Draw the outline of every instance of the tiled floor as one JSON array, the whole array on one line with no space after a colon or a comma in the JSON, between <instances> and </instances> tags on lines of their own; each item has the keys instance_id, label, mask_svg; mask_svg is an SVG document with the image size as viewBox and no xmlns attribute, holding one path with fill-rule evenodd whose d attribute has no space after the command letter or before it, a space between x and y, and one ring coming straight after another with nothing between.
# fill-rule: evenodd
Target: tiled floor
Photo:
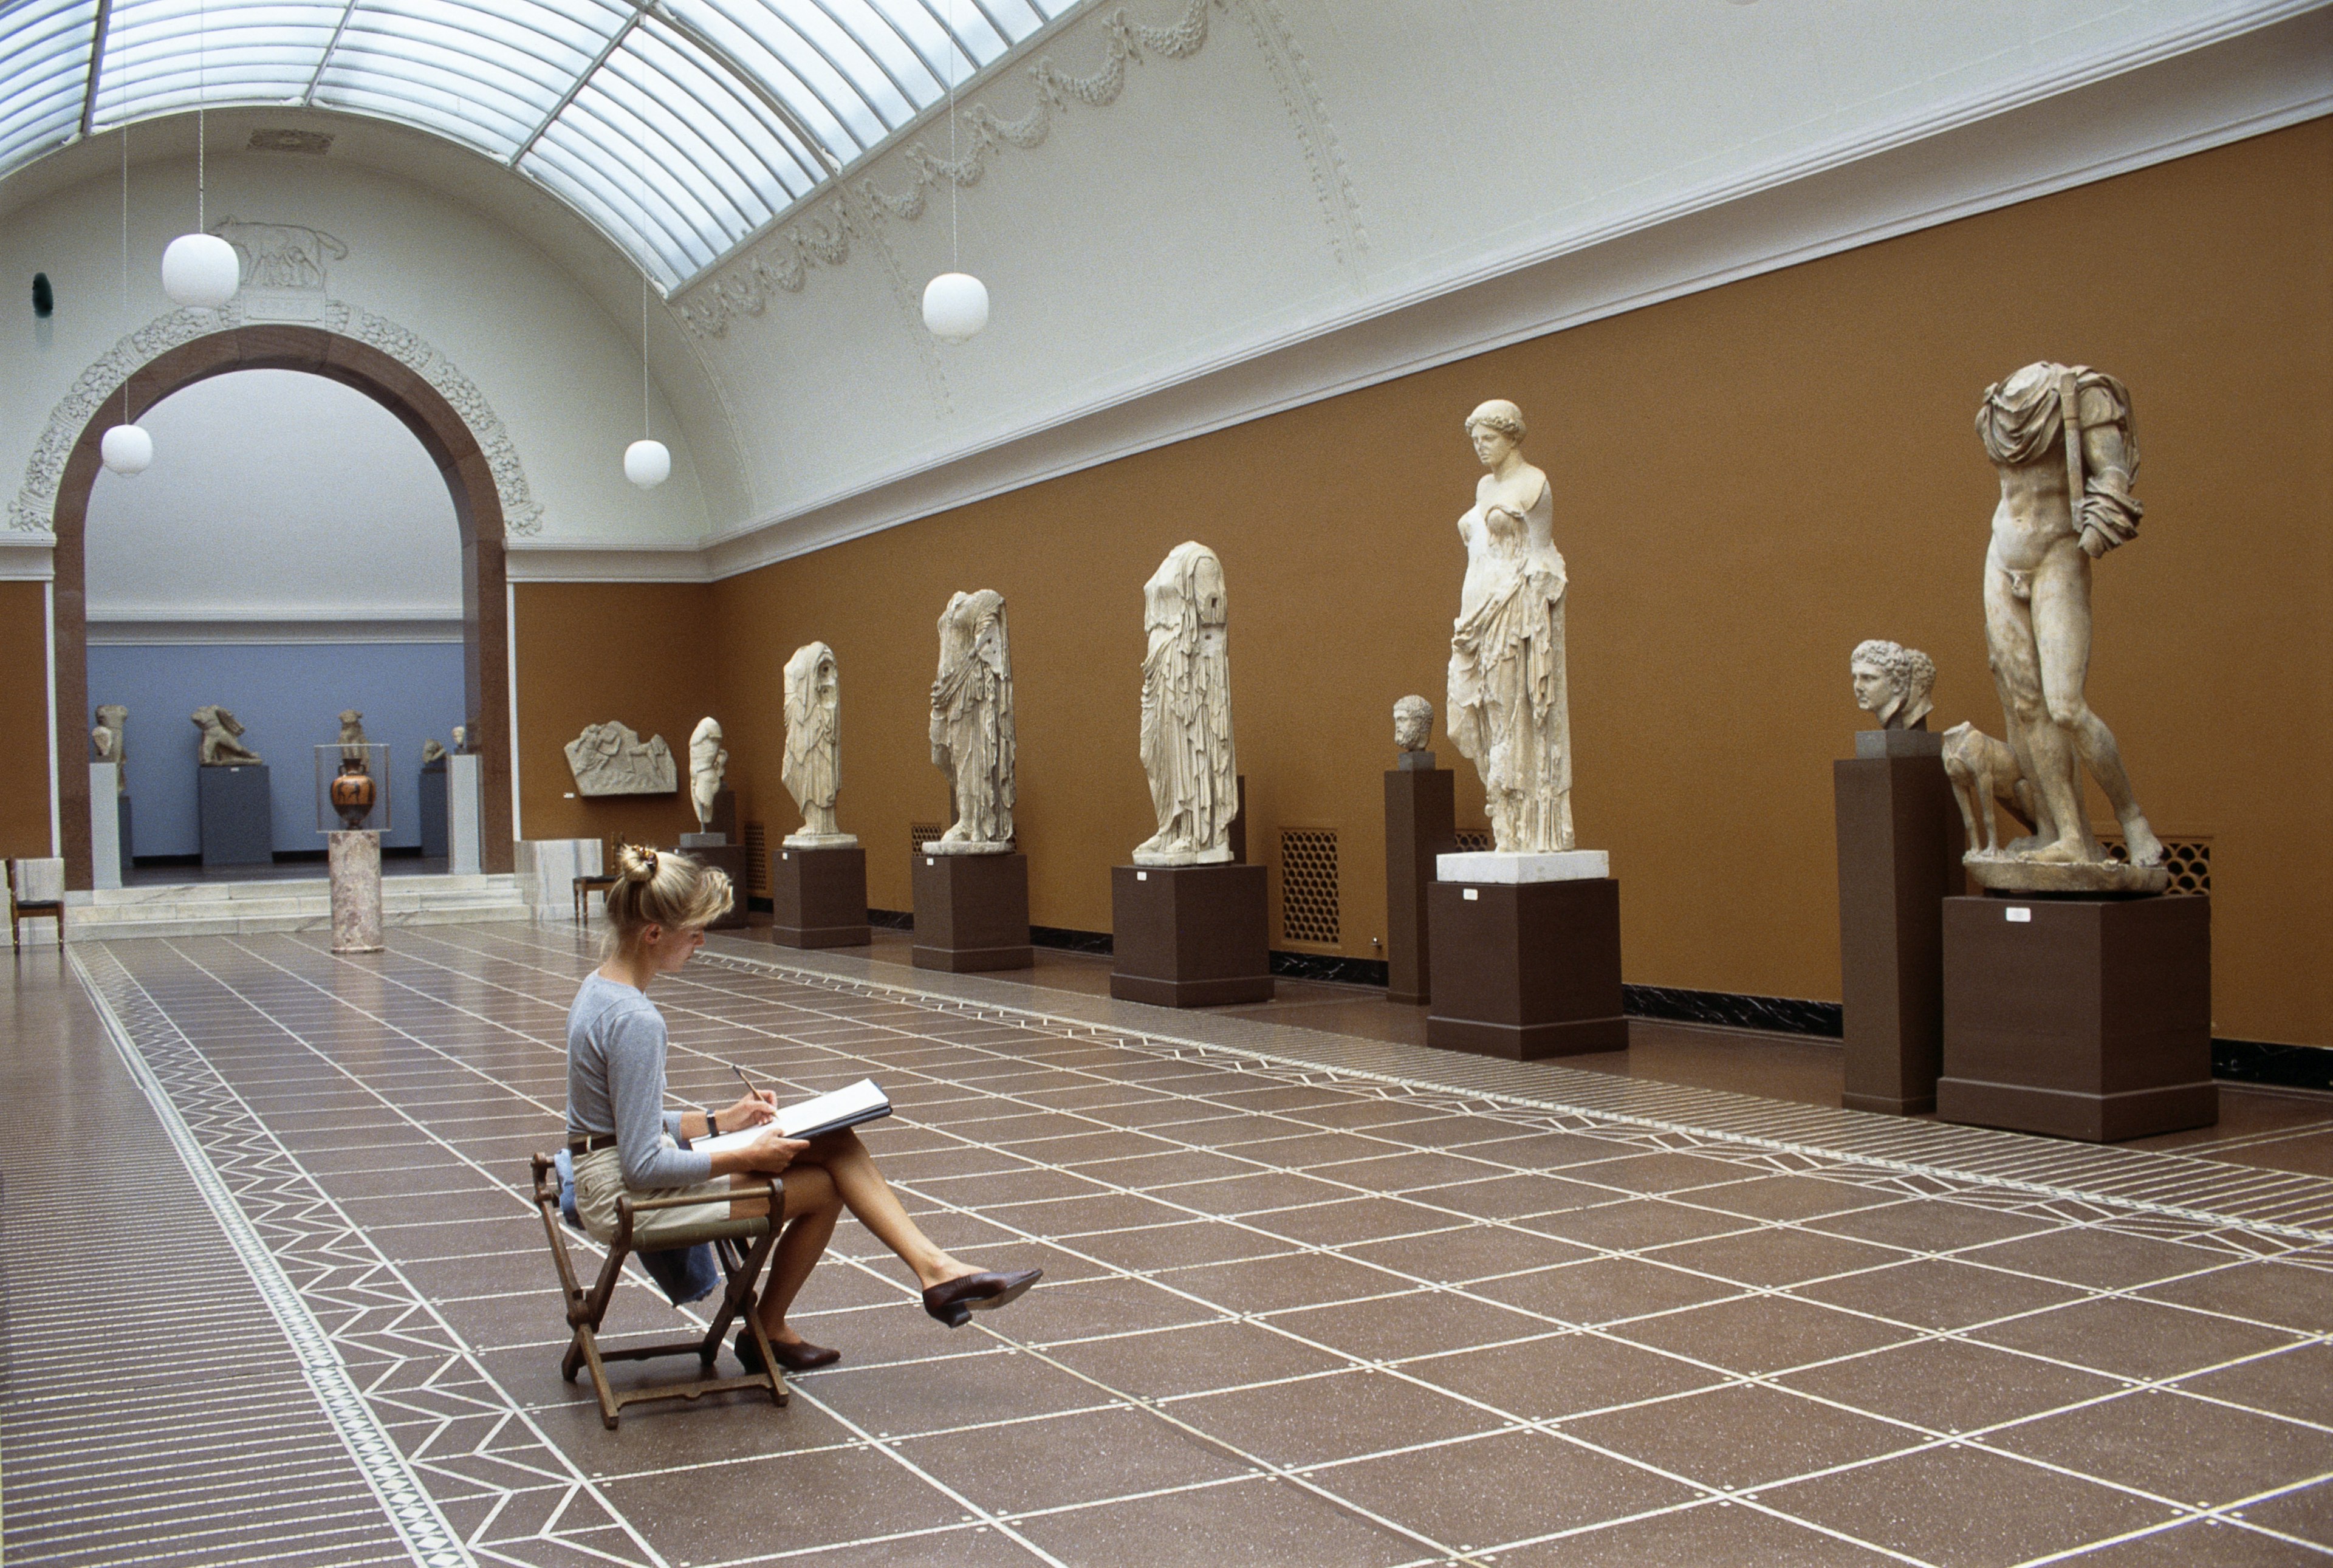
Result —
<instances>
[{"instance_id":1,"label":"tiled floor","mask_svg":"<svg viewBox=\"0 0 2333 1568\"><path fill-rule=\"evenodd\" d=\"M276 1486L370 1486L412 1555L451 1562L707 1564L803 1557L839 1563L2293 1563L2333 1554L2333 1187L2301 1163L2194 1157L2058 1145L1683 1087L1310 1033L1301 989L1261 1014L1171 1015L1101 1002L1086 987L915 975L878 959L792 957L734 939L655 994L673 1025L675 1095L727 1099L731 1061L805 1092L873 1073L900 1108L868 1141L942 1243L987 1265L1042 1264L1047 1283L1020 1304L951 1334L916 1310L907 1275L847 1222L797 1321L846 1361L798 1380L787 1410L754 1400L634 1408L614 1435L556 1368L563 1334L548 1257L522 1192L526 1155L557 1137L564 1008L590 957L567 927L398 929L387 955L335 959L311 936L162 939L74 949L118 1045L51 955L16 960L8 1081L20 1126L79 1127L30 1042L45 1017L72 1018L78 1056L117 1048L128 1072L72 1077L74 1093L116 1102L143 1086L156 1127L178 1133L211 1211L170 1212L190 1261L239 1255L275 1324L240 1320L224 1284L214 1341L255 1348L254 1377L301 1365L343 1454L222 1483L259 1505ZM19 1284L49 1238L17 1210L36 1157L9 1162L6 1550L24 1561L118 1561L98 1540L28 1534L18 1520L68 1508L86 1473L26 1440L29 1378L62 1402L66 1303ZM167 1440L173 1407L121 1400L91 1413L92 1438L133 1451ZM179 1155L115 1120L83 1136L113 1138L142 1195ZM643 1284L619 1300L620 1326L668 1331L675 1315ZM239 1561L210 1537L139 1554L160 1561ZM2306 1117L2274 1109L2253 1131L2286 1135ZM263 1255L224 1253L240 1217Z\"/></svg>"}]
</instances>

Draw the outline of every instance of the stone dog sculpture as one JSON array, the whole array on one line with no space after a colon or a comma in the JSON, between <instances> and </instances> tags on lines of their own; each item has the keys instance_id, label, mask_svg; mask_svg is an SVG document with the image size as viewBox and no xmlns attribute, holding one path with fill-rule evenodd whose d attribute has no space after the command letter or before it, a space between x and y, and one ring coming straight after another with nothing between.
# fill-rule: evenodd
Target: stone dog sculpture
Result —
<instances>
[{"instance_id":1,"label":"stone dog sculpture","mask_svg":"<svg viewBox=\"0 0 2333 1568\"><path fill-rule=\"evenodd\" d=\"M262 764L264 760L235 739L245 732L231 712L216 705L208 705L197 708L189 717L202 732L199 763L205 766L233 766Z\"/></svg>"},{"instance_id":2,"label":"stone dog sculpture","mask_svg":"<svg viewBox=\"0 0 2333 1568\"><path fill-rule=\"evenodd\" d=\"M1946 730L1942 737L1944 766L1952 783L1964 824L1964 842L1973 853L1979 842L1978 820L1983 817L1983 853L1996 856L2000 851L1995 809L1997 803L2030 832L2033 824L2034 810L2031 784L2022 777L2014 752L2005 742L1981 732L1965 721Z\"/></svg>"}]
</instances>

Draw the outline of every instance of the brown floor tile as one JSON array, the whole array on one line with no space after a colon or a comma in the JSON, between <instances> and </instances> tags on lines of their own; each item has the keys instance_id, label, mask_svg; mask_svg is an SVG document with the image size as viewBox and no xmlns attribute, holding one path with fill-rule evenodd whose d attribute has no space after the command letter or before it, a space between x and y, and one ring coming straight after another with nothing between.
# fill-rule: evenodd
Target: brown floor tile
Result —
<instances>
[{"instance_id":1,"label":"brown floor tile","mask_svg":"<svg viewBox=\"0 0 2333 1568\"><path fill-rule=\"evenodd\" d=\"M951 1530L820 1551L814 1559L820 1568L1029 1568L1044 1561L999 1528L982 1525L960 1525ZM747 1563L767 1559L746 1559Z\"/></svg>"},{"instance_id":2,"label":"brown floor tile","mask_svg":"<svg viewBox=\"0 0 2333 1568\"><path fill-rule=\"evenodd\" d=\"M1617 1325L1612 1332L1624 1338L1739 1372L1765 1373L1862 1352L1909 1337L1906 1331L1786 1297L1757 1296L1716 1303L1663 1316Z\"/></svg>"},{"instance_id":3,"label":"brown floor tile","mask_svg":"<svg viewBox=\"0 0 2333 1568\"><path fill-rule=\"evenodd\" d=\"M2291 1333L2132 1299L2099 1298L1974 1332L1971 1336L2127 1378L2168 1379L2297 1342Z\"/></svg>"},{"instance_id":4,"label":"brown floor tile","mask_svg":"<svg viewBox=\"0 0 2333 1568\"><path fill-rule=\"evenodd\" d=\"M1321 1254L1301 1254L1176 1270L1157 1277L1201 1299L1239 1313L1273 1312L1297 1306L1381 1295L1406 1288L1402 1282L1385 1273L1340 1257Z\"/></svg>"},{"instance_id":5,"label":"brown floor tile","mask_svg":"<svg viewBox=\"0 0 2333 1568\"><path fill-rule=\"evenodd\" d=\"M1652 1564L1757 1564L1761 1568L1859 1568L1900 1561L1748 1506L1722 1503L1702 1504L1499 1554L1500 1568L1641 1568Z\"/></svg>"},{"instance_id":6,"label":"brown floor tile","mask_svg":"<svg viewBox=\"0 0 2333 1568\"><path fill-rule=\"evenodd\" d=\"M2077 1227L1980 1248L1963 1254L1963 1261L2101 1289L2124 1289L2217 1267L2234 1260L2226 1250L2194 1246L2086 1227Z\"/></svg>"},{"instance_id":7,"label":"brown floor tile","mask_svg":"<svg viewBox=\"0 0 2333 1568\"><path fill-rule=\"evenodd\" d=\"M1308 1478L1351 1503L1461 1551L1471 1552L1686 1500L1695 1495L1692 1489L1542 1432L1503 1432L1450 1445L1397 1454L1310 1471Z\"/></svg>"},{"instance_id":8,"label":"brown floor tile","mask_svg":"<svg viewBox=\"0 0 2333 1568\"><path fill-rule=\"evenodd\" d=\"M2189 1568L2199 1563L2215 1568L2290 1568L2299 1561L2323 1562L2321 1557L2277 1536L2210 1518L2156 1531L2081 1555L2079 1568Z\"/></svg>"},{"instance_id":9,"label":"brown floor tile","mask_svg":"<svg viewBox=\"0 0 2333 1568\"><path fill-rule=\"evenodd\" d=\"M1758 1385L1735 1384L1644 1406L1568 1420L1565 1432L1706 1486L1730 1490L1873 1458L1915 1446L1922 1439L1899 1427Z\"/></svg>"},{"instance_id":10,"label":"brown floor tile","mask_svg":"<svg viewBox=\"0 0 2333 1568\"><path fill-rule=\"evenodd\" d=\"M1847 1361L1784 1375L1778 1382L1860 1409L1947 1433L1971 1431L2109 1394L2123 1386L2121 1380L1979 1344L1950 1340L1922 1340Z\"/></svg>"},{"instance_id":11,"label":"brown floor tile","mask_svg":"<svg viewBox=\"0 0 2333 1568\"><path fill-rule=\"evenodd\" d=\"M1180 1223L1081 1236L1071 1244L1078 1249L1127 1270L1146 1271L1230 1261L1292 1250L1293 1243L1247 1228L1204 1220L1186 1220Z\"/></svg>"},{"instance_id":12,"label":"brown floor tile","mask_svg":"<svg viewBox=\"0 0 2333 1568\"><path fill-rule=\"evenodd\" d=\"M1518 1275L1483 1281L1469 1288L1476 1294L1570 1324L1599 1325L1714 1301L1738 1293L1733 1286L1656 1265L1628 1258L1594 1258Z\"/></svg>"},{"instance_id":13,"label":"brown floor tile","mask_svg":"<svg viewBox=\"0 0 2333 1568\"><path fill-rule=\"evenodd\" d=\"M1044 1282L1016 1303L1007 1318L1001 1313L993 1323L1021 1343L1043 1344L1104 1334L1152 1330L1212 1320L1223 1314L1147 1281L1119 1277L1105 1277L1061 1284Z\"/></svg>"},{"instance_id":14,"label":"brown floor tile","mask_svg":"<svg viewBox=\"0 0 2333 1568\"><path fill-rule=\"evenodd\" d=\"M1152 1193L1153 1198L1187 1210L1219 1216L1247 1216L1277 1209L1339 1200L1352 1196L1349 1188L1329 1181L1282 1172L1261 1172L1231 1178L1199 1182Z\"/></svg>"},{"instance_id":15,"label":"brown floor tile","mask_svg":"<svg viewBox=\"0 0 2333 1568\"><path fill-rule=\"evenodd\" d=\"M1694 1154L1666 1152L1626 1155L1592 1164L1569 1167L1564 1174L1574 1179L1647 1194L1656 1194L1740 1181L1755 1168Z\"/></svg>"},{"instance_id":16,"label":"brown floor tile","mask_svg":"<svg viewBox=\"0 0 2333 1568\"><path fill-rule=\"evenodd\" d=\"M2333 1428L2333 1347L2320 1342L2299 1344L2290 1350L2181 1380L2178 1386L2194 1393Z\"/></svg>"},{"instance_id":17,"label":"brown floor tile","mask_svg":"<svg viewBox=\"0 0 2333 1568\"><path fill-rule=\"evenodd\" d=\"M1270 1319L1274 1326L1359 1359L1391 1361L1441 1353L1467 1346L1487 1344L1546 1333L1551 1325L1536 1318L1444 1291L1415 1291L1380 1300L1278 1313Z\"/></svg>"},{"instance_id":18,"label":"brown floor tile","mask_svg":"<svg viewBox=\"0 0 2333 1568\"><path fill-rule=\"evenodd\" d=\"M1318 1246L1335 1246L1445 1229L1462 1217L1400 1199L1376 1198L1355 1198L1245 1217L1246 1226L1301 1243Z\"/></svg>"},{"instance_id":19,"label":"brown floor tile","mask_svg":"<svg viewBox=\"0 0 2333 1568\"><path fill-rule=\"evenodd\" d=\"M1505 1425L1499 1418L1382 1372L1355 1371L1175 1400L1169 1408L1178 1419L1268 1463L1292 1465L1314 1464L1491 1430Z\"/></svg>"},{"instance_id":20,"label":"brown floor tile","mask_svg":"<svg viewBox=\"0 0 2333 1568\"><path fill-rule=\"evenodd\" d=\"M1045 1354L1125 1395L1160 1399L1326 1372L1346 1364L1339 1357L1299 1342L1260 1325L1240 1323L1217 1323L1172 1330L1098 1339L1046 1348Z\"/></svg>"},{"instance_id":21,"label":"brown floor tile","mask_svg":"<svg viewBox=\"0 0 2333 1568\"><path fill-rule=\"evenodd\" d=\"M1251 1174L1254 1166L1212 1151L1175 1150L1099 1161L1080 1161L1075 1168L1080 1175L1115 1186L1151 1191L1170 1203L1178 1188L1186 1184L1213 1181Z\"/></svg>"},{"instance_id":22,"label":"brown floor tile","mask_svg":"<svg viewBox=\"0 0 2333 1568\"><path fill-rule=\"evenodd\" d=\"M1941 1259L1920 1259L1858 1275L1795 1286L1793 1294L1922 1328L1957 1329L2059 1305L2080 1298L2083 1293L2076 1287Z\"/></svg>"},{"instance_id":23,"label":"brown floor tile","mask_svg":"<svg viewBox=\"0 0 2333 1568\"><path fill-rule=\"evenodd\" d=\"M2231 1513L2246 1523L2295 1536L2333 1552L2333 1481L2320 1481L2314 1485L2297 1487Z\"/></svg>"},{"instance_id":24,"label":"brown floor tile","mask_svg":"<svg viewBox=\"0 0 2333 1568\"><path fill-rule=\"evenodd\" d=\"M1357 1244L1339 1249L1354 1259L1399 1271L1430 1283L1454 1284L1583 1260L1591 1255L1571 1244L1500 1226L1462 1224L1455 1229L1394 1239Z\"/></svg>"},{"instance_id":25,"label":"brown floor tile","mask_svg":"<svg viewBox=\"0 0 2333 1568\"><path fill-rule=\"evenodd\" d=\"M1031 1519L1015 1526L1070 1568L1121 1568L1136 1563L1170 1568L1252 1564L1258 1568L1368 1568L1413 1561L1424 1550L1416 1543L1364 1521L1288 1481L1261 1478Z\"/></svg>"},{"instance_id":26,"label":"brown floor tile","mask_svg":"<svg viewBox=\"0 0 2333 1568\"><path fill-rule=\"evenodd\" d=\"M1753 1228L1754 1221L1650 1198L1610 1201L1599 1206L1531 1217L1515 1221L1522 1227L1599 1248L1627 1251Z\"/></svg>"},{"instance_id":27,"label":"brown floor tile","mask_svg":"<svg viewBox=\"0 0 2333 1568\"><path fill-rule=\"evenodd\" d=\"M1611 1203L1613 1196L1607 1190L1540 1173L1522 1173L1423 1188L1406 1195L1414 1202L1470 1217L1512 1219Z\"/></svg>"},{"instance_id":28,"label":"brown floor tile","mask_svg":"<svg viewBox=\"0 0 2333 1568\"><path fill-rule=\"evenodd\" d=\"M1246 1475L1252 1468L1147 1412L1119 1408L1014 1423L966 1435L946 1435L911 1440L899 1446L903 1455L979 1506L1002 1513L1055 1508Z\"/></svg>"},{"instance_id":29,"label":"brown floor tile","mask_svg":"<svg viewBox=\"0 0 2333 1568\"><path fill-rule=\"evenodd\" d=\"M1632 1152L1632 1146L1617 1139L1571 1132L1522 1130L1502 1126L1486 1119L1474 1119L1479 1136L1459 1145L1469 1156L1521 1169L1554 1172L1578 1165L1604 1160Z\"/></svg>"},{"instance_id":30,"label":"brown floor tile","mask_svg":"<svg viewBox=\"0 0 2333 1568\"><path fill-rule=\"evenodd\" d=\"M1027 1417L1055 1414L1106 1402L1109 1396L1031 1355L991 1349L984 1353L952 1353L929 1361L869 1367L846 1362L822 1375L818 1390L821 1400L869 1431L899 1438Z\"/></svg>"},{"instance_id":31,"label":"brown floor tile","mask_svg":"<svg viewBox=\"0 0 2333 1568\"><path fill-rule=\"evenodd\" d=\"M601 1493L621 1514L638 1520L668 1562L722 1560L773 1550L793 1550L888 1533L957 1524L963 1512L955 1503L888 1457L869 1448L855 1448L730 1463L605 1482Z\"/></svg>"},{"instance_id":32,"label":"brown floor tile","mask_svg":"<svg viewBox=\"0 0 2333 1568\"><path fill-rule=\"evenodd\" d=\"M2137 1293L2142 1299L2162 1301L2313 1333L2333 1332L2333 1271L2275 1261L2236 1264L2208 1274L2153 1286Z\"/></svg>"},{"instance_id":33,"label":"brown floor tile","mask_svg":"<svg viewBox=\"0 0 2333 1568\"><path fill-rule=\"evenodd\" d=\"M1950 1252L2059 1228L2059 1222L1943 1198L1900 1199L1885 1205L1807 1221L1811 1228L1918 1252Z\"/></svg>"},{"instance_id":34,"label":"brown floor tile","mask_svg":"<svg viewBox=\"0 0 2333 1568\"><path fill-rule=\"evenodd\" d=\"M1776 1227L1675 1245L1643 1253L1647 1261L1662 1263L1753 1286L1778 1287L1877 1269L1902 1258L1896 1250L1810 1232Z\"/></svg>"},{"instance_id":35,"label":"brown floor tile","mask_svg":"<svg viewBox=\"0 0 2333 1568\"><path fill-rule=\"evenodd\" d=\"M2190 1505L2217 1506L2269 1488L2333 1474L2333 1433L2166 1392L2143 1391L1994 1432L1986 1444Z\"/></svg>"},{"instance_id":36,"label":"brown floor tile","mask_svg":"<svg viewBox=\"0 0 2333 1568\"><path fill-rule=\"evenodd\" d=\"M1594 1409L1663 1398L1714 1385L1723 1376L1632 1345L1591 1334L1566 1332L1520 1343L1460 1352L1404 1363L1399 1370L1407 1376L1527 1419L1555 1419Z\"/></svg>"},{"instance_id":37,"label":"brown floor tile","mask_svg":"<svg viewBox=\"0 0 2333 1568\"><path fill-rule=\"evenodd\" d=\"M1895 1203L1901 1195L1847 1181L1804 1176L1765 1176L1694 1191L1687 1202L1750 1217L1802 1221Z\"/></svg>"},{"instance_id":38,"label":"brown floor tile","mask_svg":"<svg viewBox=\"0 0 2333 1568\"><path fill-rule=\"evenodd\" d=\"M1497 1169L1474 1160L1433 1151L1413 1150L1379 1153L1335 1164L1317 1164L1309 1172L1318 1178L1383 1193L1405 1192L1484 1179L1502 1174Z\"/></svg>"},{"instance_id":39,"label":"brown floor tile","mask_svg":"<svg viewBox=\"0 0 2333 1568\"><path fill-rule=\"evenodd\" d=\"M1762 1491L1759 1500L1770 1507L1947 1568L1998 1568L2163 1522L2173 1516L2170 1510L2097 1484L2038 1468L2003 1457L1964 1448L1944 1448L1893 1457L1855 1469Z\"/></svg>"}]
</instances>

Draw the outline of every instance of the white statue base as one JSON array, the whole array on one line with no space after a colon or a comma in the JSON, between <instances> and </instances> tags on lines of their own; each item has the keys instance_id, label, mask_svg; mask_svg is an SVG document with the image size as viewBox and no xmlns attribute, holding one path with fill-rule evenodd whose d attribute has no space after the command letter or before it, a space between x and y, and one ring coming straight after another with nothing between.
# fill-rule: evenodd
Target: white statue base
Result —
<instances>
[{"instance_id":1,"label":"white statue base","mask_svg":"<svg viewBox=\"0 0 2333 1568\"><path fill-rule=\"evenodd\" d=\"M1131 851L1130 859L1133 864L1147 867L1179 867L1233 863L1234 857L1228 846L1200 851L1185 847L1159 850L1139 847Z\"/></svg>"},{"instance_id":2,"label":"white statue base","mask_svg":"<svg viewBox=\"0 0 2333 1568\"><path fill-rule=\"evenodd\" d=\"M1970 878L1986 890L2019 894L2078 896L2161 894L2168 890L2171 871L2164 866L2138 867L2117 861L2049 862L1973 852L1963 857L1963 865Z\"/></svg>"},{"instance_id":3,"label":"white statue base","mask_svg":"<svg viewBox=\"0 0 2333 1568\"><path fill-rule=\"evenodd\" d=\"M990 842L965 840L949 840L943 838L926 842L920 849L925 855L1000 855L1014 852L1014 845L1009 842Z\"/></svg>"},{"instance_id":4,"label":"white statue base","mask_svg":"<svg viewBox=\"0 0 2333 1568\"><path fill-rule=\"evenodd\" d=\"M379 834L376 830L334 831L328 834L331 948L333 953L365 953L383 950L383 905L381 883Z\"/></svg>"},{"instance_id":5,"label":"white statue base","mask_svg":"<svg viewBox=\"0 0 2333 1568\"><path fill-rule=\"evenodd\" d=\"M806 850L857 848L859 842L856 835L845 833L820 834L799 832L788 836L782 841L783 848Z\"/></svg>"},{"instance_id":6,"label":"white statue base","mask_svg":"<svg viewBox=\"0 0 2333 1568\"><path fill-rule=\"evenodd\" d=\"M727 847L728 841L726 833L722 832L704 831L679 835L678 847L683 851Z\"/></svg>"},{"instance_id":7,"label":"white statue base","mask_svg":"<svg viewBox=\"0 0 2333 1568\"><path fill-rule=\"evenodd\" d=\"M1436 856L1436 878L1439 881L1485 884L1519 884L1603 879L1610 876L1608 851L1577 850L1549 853L1458 852Z\"/></svg>"}]
</instances>

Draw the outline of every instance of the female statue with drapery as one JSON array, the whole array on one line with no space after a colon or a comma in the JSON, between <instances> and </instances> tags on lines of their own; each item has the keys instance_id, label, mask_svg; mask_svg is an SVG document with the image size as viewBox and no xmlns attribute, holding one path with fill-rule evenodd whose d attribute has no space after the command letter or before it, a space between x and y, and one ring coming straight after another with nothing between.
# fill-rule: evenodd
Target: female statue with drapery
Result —
<instances>
[{"instance_id":1,"label":"female statue with drapery","mask_svg":"<svg viewBox=\"0 0 2333 1568\"><path fill-rule=\"evenodd\" d=\"M839 726L839 672L833 650L821 641L799 648L785 666L783 686L786 725L781 777L803 815L803 829L782 841L786 845L800 848L846 847L857 845L856 836L840 832L835 813L840 782Z\"/></svg>"},{"instance_id":2,"label":"female statue with drapery","mask_svg":"<svg viewBox=\"0 0 2333 1568\"><path fill-rule=\"evenodd\" d=\"M1010 852L1013 835L1015 746L1013 688L1004 601L995 591L984 590L954 595L938 622L941 649L938 673L931 689L929 736L933 763L949 775L956 818L942 837L924 845L926 853L966 854Z\"/></svg>"},{"instance_id":3,"label":"female statue with drapery","mask_svg":"<svg viewBox=\"0 0 2333 1568\"><path fill-rule=\"evenodd\" d=\"M1176 545L1144 587L1147 642L1142 697L1140 749L1150 786L1159 830L1132 852L1135 864L1161 866L1227 863L1232 860L1228 832L1238 809L1229 683L1226 595L1222 563L1214 551L1194 541Z\"/></svg>"}]
</instances>

